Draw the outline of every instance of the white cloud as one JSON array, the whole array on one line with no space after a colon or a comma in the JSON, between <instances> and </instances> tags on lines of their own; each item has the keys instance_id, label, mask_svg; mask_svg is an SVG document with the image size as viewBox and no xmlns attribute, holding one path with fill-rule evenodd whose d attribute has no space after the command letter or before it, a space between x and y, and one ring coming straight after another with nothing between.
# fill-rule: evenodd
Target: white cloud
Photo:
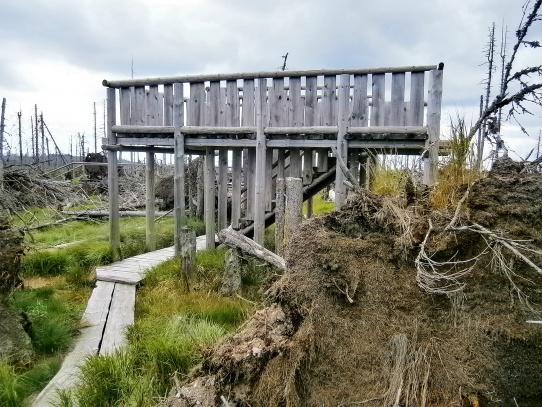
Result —
<instances>
[{"instance_id":1,"label":"white cloud","mask_svg":"<svg viewBox=\"0 0 542 407\"><path fill-rule=\"evenodd\" d=\"M0 97L7 97L11 116L20 104L25 116L29 116L36 102L42 110L50 126L64 141L77 132L93 133L92 103L97 102L100 108L105 92L100 80L130 77L132 57L135 77L142 77L196 73L273 70L282 64L282 55L289 51L288 68L293 69L419 65L445 63L444 82L444 100L445 116L462 110L468 119L476 116L479 96L483 91L480 81L485 77L483 50L489 25L495 20L499 32L504 17L509 27L511 42L521 15L521 3L504 0L420 0L416 1L374 0L307 0L262 2L249 0L88 0L27 0L4 2L0 27ZM507 140L522 151L529 149L533 140L522 137L517 127L509 126ZM519 65L539 64L541 50L522 49L517 61ZM538 133L540 118L527 118L528 127ZM542 24L532 29L532 39L542 39Z\"/></svg>"}]
</instances>

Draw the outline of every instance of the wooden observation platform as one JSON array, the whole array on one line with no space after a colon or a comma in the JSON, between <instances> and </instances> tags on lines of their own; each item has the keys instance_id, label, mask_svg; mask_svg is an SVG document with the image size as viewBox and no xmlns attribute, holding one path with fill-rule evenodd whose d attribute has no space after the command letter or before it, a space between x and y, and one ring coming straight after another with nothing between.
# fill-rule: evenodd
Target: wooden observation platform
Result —
<instances>
[{"instance_id":1,"label":"wooden observation platform","mask_svg":"<svg viewBox=\"0 0 542 407\"><path fill-rule=\"evenodd\" d=\"M114 255L118 257L120 245L118 193L117 151L146 151L147 181L147 243L150 250L154 250L154 153L174 153L175 232L178 237L186 214L185 166L187 155L204 155L204 213L208 249L215 246L215 232L230 225L235 229L253 230L253 239L262 245L266 221L273 219L276 188L275 179L287 177L303 178L304 196L308 198L335 181L335 208L339 209L346 200L345 177L341 170L335 172L335 157L330 153L333 147L363 185L368 180L368 169L377 154L405 154L422 155L424 162L424 182L429 185L436 181L440 131L443 67L442 63L438 65L388 68L285 71L183 76L110 81L104 80L103 85L107 87L107 136L103 148L108 151L111 243ZM226 203L231 189L231 209ZM231 166L231 186L228 180ZM218 210L215 215L217 196Z\"/></svg>"}]
</instances>

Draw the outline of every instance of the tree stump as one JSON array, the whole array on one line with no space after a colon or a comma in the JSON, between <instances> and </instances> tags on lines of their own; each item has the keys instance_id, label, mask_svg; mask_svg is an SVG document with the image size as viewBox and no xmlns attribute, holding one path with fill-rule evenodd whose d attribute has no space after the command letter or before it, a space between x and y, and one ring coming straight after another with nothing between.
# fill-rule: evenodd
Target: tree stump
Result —
<instances>
[{"instance_id":1,"label":"tree stump","mask_svg":"<svg viewBox=\"0 0 542 407\"><path fill-rule=\"evenodd\" d=\"M242 260L242 252L238 249L231 248L227 251L225 257L225 271L223 275L221 289L220 287L220 292L225 295L234 295L239 293L241 289L242 279L241 279L243 263Z\"/></svg>"}]
</instances>

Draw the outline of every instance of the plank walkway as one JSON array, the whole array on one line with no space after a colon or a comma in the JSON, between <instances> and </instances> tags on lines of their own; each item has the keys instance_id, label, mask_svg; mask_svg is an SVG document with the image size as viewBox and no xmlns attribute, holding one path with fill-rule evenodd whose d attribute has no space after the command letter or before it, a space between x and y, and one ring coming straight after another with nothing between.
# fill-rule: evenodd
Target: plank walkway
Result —
<instances>
[{"instance_id":1,"label":"plank walkway","mask_svg":"<svg viewBox=\"0 0 542 407\"><path fill-rule=\"evenodd\" d=\"M96 274L97 282L89 300L81 321L80 335L77 340L73 349L65 358L59 371L37 397L32 404L33 407L50 407L59 404L58 390L67 390L76 383L80 367L88 356L95 355L107 355L124 346L126 342L125 333L126 328L134 323L134 313L136 289L136 284L143 279L147 271L174 256L174 247L169 247L152 252L146 253L104 266L96 267ZM205 235L197 238L196 250L204 250L206 244Z\"/></svg>"}]
</instances>

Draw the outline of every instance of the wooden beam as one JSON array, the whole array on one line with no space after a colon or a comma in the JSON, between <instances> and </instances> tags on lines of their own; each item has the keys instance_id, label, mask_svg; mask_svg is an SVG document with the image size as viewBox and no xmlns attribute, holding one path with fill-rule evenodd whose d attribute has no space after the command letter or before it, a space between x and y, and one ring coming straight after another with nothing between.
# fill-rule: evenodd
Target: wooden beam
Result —
<instances>
[{"instance_id":1,"label":"wooden beam","mask_svg":"<svg viewBox=\"0 0 542 407\"><path fill-rule=\"evenodd\" d=\"M184 135L179 131L184 121L184 110L183 85L179 83L173 84L173 106L172 117L175 130L174 141L174 208L175 224L174 228L175 244L175 251L176 255L180 255L181 251L180 243L180 238L185 221L186 214L185 203L185 198L186 194L185 187L185 144Z\"/></svg>"},{"instance_id":2,"label":"wooden beam","mask_svg":"<svg viewBox=\"0 0 542 407\"><path fill-rule=\"evenodd\" d=\"M255 178L254 217L254 241L258 244L263 245L265 228L265 189L266 181L265 177L266 171L266 138L263 130L266 123L266 117L267 83L267 79L258 79L258 88L256 96L256 117L257 133Z\"/></svg>"},{"instance_id":3,"label":"wooden beam","mask_svg":"<svg viewBox=\"0 0 542 407\"><path fill-rule=\"evenodd\" d=\"M120 227L119 204L119 187L117 161L117 152L113 151L108 151L108 184L109 206L109 222L110 244L113 262L120 259ZM116 120L116 90L112 88L107 88L107 122L106 127L108 144L116 144L116 135L112 130Z\"/></svg>"},{"instance_id":4,"label":"wooden beam","mask_svg":"<svg viewBox=\"0 0 542 407\"><path fill-rule=\"evenodd\" d=\"M370 74L402 72L420 72L429 71L437 68L436 64L426 66L383 67L370 68L330 69L287 71L270 71L239 73L219 74L188 75L167 77L161 77L123 80L103 80L102 85L107 87L118 88L136 86L143 86L163 84L203 82L242 79L281 78L291 77L332 75L349 74Z\"/></svg>"},{"instance_id":5,"label":"wooden beam","mask_svg":"<svg viewBox=\"0 0 542 407\"><path fill-rule=\"evenodd\" d=\"M428 97L427 118L428 138L426 147L429 153L427 158L424 161L424 182L428 185L432 185L437 182L438 168L438 158L440 146L439 147L442 96L443 74L443 65L436 69L430 72L430 77Z\"/></svg>"},{"instance_id":6,"label":"wooden beam","mask_svg":"<svg viewBox=\"0 0 542 407\"><path fill-rule=\"evenodd\" d=\"M340 75L340 85L338 97L338 120L339 132L337 138L336 152L343 162L347 162L348 152L348 142L344 139L346 134L349 115L349 97L350 75ZM344 184L345 177L342 171L336 171L335 192L335 210L340 210L346 201L346 187Z\"/></svg>"},{"instance_id":7,"label":"wooden beam","mask_svg":"<svg viewBox=\"0 0 542 407\"><path fill-rule=\"evenodd\" d=\"M225 148L219 148L218 175L218 229L221 230L227 228L227 212L228 190L228 150Z\"/></svg>"},{"instance_id":8,"label":"wooden beam","mask_svg":"<svg viewBox=\"0 0 542 407\"><path fill-rule=\"evenodd\" d=\"M147 251L152 251L156 250L155 212L155 157L154 153L146 153L146 245Z\"/></svg>"}]
</instances>

